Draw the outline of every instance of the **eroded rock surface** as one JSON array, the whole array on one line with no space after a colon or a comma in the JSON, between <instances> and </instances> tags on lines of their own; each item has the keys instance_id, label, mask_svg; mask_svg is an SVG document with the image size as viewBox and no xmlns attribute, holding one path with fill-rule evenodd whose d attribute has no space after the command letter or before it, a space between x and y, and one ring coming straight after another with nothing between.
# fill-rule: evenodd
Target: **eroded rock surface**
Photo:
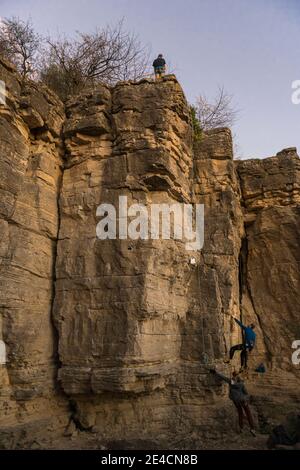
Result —
<instances>
[{"instance_id":1,"label":"eroded rock surface","mask_svg":"<svg viewBox=\"0 0 300 470\"><path fill-rule=\"evenodd\" d=\"M112 88L100 85L71 100L65 108L51 92L36 84L23 84L9 64L0 61L0 76L8 90L6 105L0 105L1 180L0 185L0 341L6 357L0 366L0 427L3 447L29 447L49 434L57 438L64 433L65 440L86 429L93 431L99 442L131 440L171 442L176 448L176 436L184 435L185 448L189 432L198 443L200 436L213 437L232 427L234 420L225 387L218 386L208 372L209 365L230 372L224 361L231 345L241 340L240 331L230 315L257 323L258 348L251 354L249 380L259 424L278 419L290 408L299 406L299 367L291 364L291 342L299 337L299 158L292 148L264 160L233 161L231 134L228 129L216 129L207 133L194 145L188 105L180 86L173 75L159 81L123 82ZM108 203L118 208L120 196L126 197L128 206L140 202L149 212L152 204L204 204L205 228L203 250L189 251L181 239L97 239L95 230L101 218L96 214L99 204ZM252 372L262 360L268 366L265 376ZM46 439L43 445L52 447Z\"/></svg>"},{"instance_id":2,"label":"eroded rock surface","mask_svg":"<svg viewBox=\"0 0 300 470\"><path fill-rule=\"evenodd\" d=\"M0 76L6 85L6 105L0 105L0 175L0 329L0 338L5 346L5 362L0 367L0 419L1 435L6 444L15 446L15 439L10 433L10 426L22 426L25 422L32 421L31 428L36 421L38 426L58 426L66 406L57 393L57 341L52 322L52 306L54 295L54 272L59 219L58 208L58 201L62 172L62 151L60 133L64 118L63 106L49 91L34 85L21 86L20 80L9 64L0 61Z\"/></svg>"},{"instance_id":3,"label":"eroded rock surface","mask_svg":"<svg viewBox=\"0 0 300 470\"><path fill-rule=\"evenodd\" d=\"M280 151L276 156L260 160L239 161L237 165L237 170L240 177L246 234L242 243L243 247L241 255L242 263L241 271L242 283L242 304L241 315L249 322L253 321L257 325L258 341L257 347L251 356L251 364L254 369L262 360L267 365L267 373L262 376L252 376L253 388L260 409L269 409L267 414L277 417L299 405L299 365L292 364L292 342L300 337L300 323L299 319L300 303L299 289L300 283L300 205L300 161L295 148Z\"/></svg>"}]
</instances>

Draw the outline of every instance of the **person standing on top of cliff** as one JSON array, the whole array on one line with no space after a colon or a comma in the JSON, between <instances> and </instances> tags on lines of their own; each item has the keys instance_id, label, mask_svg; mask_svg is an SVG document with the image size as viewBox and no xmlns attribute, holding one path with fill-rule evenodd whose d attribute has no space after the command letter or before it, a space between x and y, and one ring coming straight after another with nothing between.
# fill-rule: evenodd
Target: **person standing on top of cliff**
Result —
<instances>
[{"instance_id":1,"label":"person standing on top of cliff","mask_svg":"<svg viewBox=\"0 0 300 470\"><path fill-rule=\"evenodd\" d=\"M162 54L159 54L157 58L154 60L153 64L155 76L156 80L157 79L161 78L165 73L166 69L166 64L165 59L164 59Z\"/></svg>"},{"instance_id":2,"label":"person standing on top of cliff","mask_svg":"<svg viewBox=\"0 0 300 470\"><path fill-rule=\"evenodd\" d=\"M241 368L247 369L248 356L248 352L251 352L255 345L256 339L256 333L253 331L255 327L253 323L248 326L243 325L241 321L236 318L232 316L232 317L241 328L243 332L243 343L232 346L230 350L230 359L225 362L229 363L232 358L233 358L235 351L240 350L241 352Z\"/></svg>"},{"instance_id":3,"label":"person standing on top of cliff","mask_svg":"<svg viewBox=\"0 0 300 470\"><path fill-rule=\"evenodd\" d=\"M243 429L244 419L244 412L246 416L249 424L251 434L256 437L254 426L254 422L251 411L249 405L249 398L250 398L243 381L240 378L236 372L233 372L232 377L227 377L213 369L210 369L209 372L215 375L220 379L228 383L229 387L229 398L234 404L236 408L238 413L239 427L241 433Z\"/></svg>"}]
</instances>

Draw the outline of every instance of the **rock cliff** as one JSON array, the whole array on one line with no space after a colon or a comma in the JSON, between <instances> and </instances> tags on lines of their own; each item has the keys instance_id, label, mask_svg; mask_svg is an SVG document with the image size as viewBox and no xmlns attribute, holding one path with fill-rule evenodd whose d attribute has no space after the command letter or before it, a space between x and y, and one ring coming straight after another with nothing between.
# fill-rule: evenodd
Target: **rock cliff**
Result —
<instances>
[{"instance_id":1,"label":"rock cliff","mask_svg":"<svg viewBox=\"0 0 300 470\"><path fill-rule=\"evenodd\" d=\"M218 385L208 372L209 365L230 373L224 361L232 344L241 339L239 329L230 314L257 325L258 345L251 355L248 378L260 427L281 418L285 411L299 406L299 367L291 362L291 343L300 337L299 307L300 183L300 162L295 149L286 149L273 157L262 160L233 161L231 131L222 128L208 132L194 145L188 105L175 76L168 76L159 82L147 80L120 83L112 88L100 85L86 91L63 106L50 91L34 83L22 84L11 65L0 60L0 78L6 85L6 103L0 106L0 339L6 353L0 369L0 447L31 447L36 442L49 446L49 436L61 436L69 423L83 432L92 430L99 440L159 440L161 446L171 446L185 436L187 447L195 439L220 433L233 424L232 409L225 388ZM204 244L201 250L188 251L184 241L172 235L170 239L99 239L96 235L98 205L104 203L118 205L120 196L126 196L128 206L138 203L147 208L154 204L204 204ZM267 366L266 375L253 371L261 361Z\"/></svg>"}]
</instances>

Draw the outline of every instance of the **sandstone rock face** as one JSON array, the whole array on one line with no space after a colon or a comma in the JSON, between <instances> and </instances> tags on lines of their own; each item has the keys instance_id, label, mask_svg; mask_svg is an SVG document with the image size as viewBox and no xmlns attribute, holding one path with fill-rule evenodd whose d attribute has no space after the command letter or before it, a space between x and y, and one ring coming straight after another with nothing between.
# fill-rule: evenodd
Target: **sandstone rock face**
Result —
<instances>
[{"instance_id":1,"label":"sandstone rock face","mask_svg":"<svg viewBox=\"0 0 300 470\"><path fill-rule=\"evenodd\" d=\"M52 396L56 395L56 340L51 314L54 292L53 278L59 217L58 212L58 199L62 170L62 149L59 137L64 117L63 108L56 98L46 91L33 85L22 87L17 76L8 64L0 61L0 76L6 83L6 105L0 105L0 151L1 155L0 208L0 338L5 348L5 357L0 366L0 427L25 421L45 418L47 420L53 413L48 411Z\"/></svg>"},{"instance_id":2,"label":"sandstone rock face","mask_svg":"<svg viewBox=\"0 0 300 470\"><path fill-rule=\"evenodd\" d=\"M59 352L62 365L59 374L64 390L70 394L113 392L140 392L163 387L179 355L181 341L179 322L187 307L187 300L182 285L187 268L181 269L184 264L188 265L188 253L181 249L182 242L151 240L100 240L96 238L97 208L101 203L111 203L118 207L118 196L127 197L128 206L136 202L148 205L152 202L170 203L190 199L190 174L192 163L189 117L180 87L175 80L169 80L158 87L153 83L131 84L121 85L112 90L100 87L95 95L82 97L82 102L68 105L65 129L67 155L61 195L61 222L58 246L56 297L54 313L59 333ZM155 103L158 109L152 113Z\"/></svg>"},{"instance_id":3,"label":"sandstone rock face","mask_svg":"<svg viewBox=\"0 0 300 470\"><path fill-rule=\"evenodd\" d=\"M206 209L205 226L205 241L198 269L200 278L200 288L198 287L196 294L201 303L200 317L204 314L210 324L209 329L205 334L213 334L213 344L219 343L217 357L221 359L228 353L231 346L237 339L238 330L232 322L231 315L239 316L240 307L239 290L239 258L242 238L244 234L243 216L241 211L239 182L234 168L231 133L228 129L216 129L207 133L195 147L194 156L195 165L194 182L196 201L203 203ZM218 326L216 330L212 329L215 316ZM201 280L203 277L203 289Z\"/></svg>"},{"instance_id":4,"label":"sandstone rock face","mask_svg":"<svg viewBox=\"0 0 300 470\"><path fill-rule=\"evenodd\" d=\"M81 429L90 429L102 439L125 439L158 439L165 447L183 435L217 433L232 425L232 411L225 388L219 386L207 371L211 365L230 373L224 362L231 345L241 340L240 331L230 315L257 323L258 347L251 355L249 379L259 419L280 418L282 403L292 408L298 401L299 367L291 364L291 341L299 338L299 158L293 148L265 160L233 161L231 134L228 129L216 129L207 133L194 145L188 105L180 86L173 75L159 81L123 82L112 88L100 85L71 100L65 108L48 90L34 84L23 84L9 64L0 61L0 79L5 82L8 93L5 107L0 105L1 180L0 185L0 349L0 429L5 438L0 444L7 447L30 446L30 438L24 438L24 431L39 437L52 431L61 436L71 417ZM187 250L186 240L176 237L172 230L170 239L153 238L135 239L123 236L104 240L97 237L96 228L109 209L96 210L103 203L113 204L117 211L117 222L130 224L135 216L133 204L142 204L149 216L155 204L204 204L204 244L202 249ZM120 196L132 210L128 220L119 211ZM252 372L261 360L268 366L265 376ZM63 435L70 436L76 432L71 421Z\"/></svg>"},{"instance_id":5,"label":"sandstone rock face","mask_svg":"<svg viewBox=\"0 0 300 470\"><path fill-rule=\"evenodd\" d=\"M295 149L287 149L273 157L260 160L238 161L237 170L240 177L246 233L243 243L242 256L243 266L241 270L242 284L242 304L241 313L245 321L256 323L258 330L258 345L252 356L252 364L257 366L263 360L269 371L265 378L255 383L257 396L261 393L260 402L264 402L266 393L271 393L273 411L275 401L283 413L287 411L283 403L288 402L287 398L291 397L293 405L299 401L299 367L293 364L291 358L293 352L292 342L300 337L299 301L300 272L299 268L300 254L299 246L300 242L300 161Z\"/></svg>"},{"instance_id":6,"label":"sandstone rock face","mask_svg":"<svg viewBox=\"0 0 300 470\"><path fill-rule=\"evenodd\" d=\"M203 351L203 339L207 350L212 347L212 337L207 340L202 323L206 322L205 329L218 336L223 326L219 311L213 311L211 319L201 317L204 307L200 305L197 290L200 280L198 271L189 263L192 256L200 260L200 253L187 251L182 240L100 240L96 238L97 207L102 202L118 205L119 196L126 196L128 206L136 202L144 204L150 210L151 204L169 204L194 202L192 137L188 109L182 91L175 79L171 78L158 85L151 82L121 84L113 89L99 88L96 94L83 96L82 101L68 104L65 138L67 153L61 195L61 222L58 245L56 294L54 314L59 334L59 354L62 365L59 374L63 389L77 401L78 418L84 427L106 428L106 437L121 437L124 427L134 436L147 426L153 434L162 425L169 427L177 412L176 400L170 395L185 395L190 400L191 391L204 396L201 383L196 384L199 356ZM138 403L139 416L131 410L133 399ZM220 358L220 345L216 344L216 355Z\"/></svg>"}]
</instances>

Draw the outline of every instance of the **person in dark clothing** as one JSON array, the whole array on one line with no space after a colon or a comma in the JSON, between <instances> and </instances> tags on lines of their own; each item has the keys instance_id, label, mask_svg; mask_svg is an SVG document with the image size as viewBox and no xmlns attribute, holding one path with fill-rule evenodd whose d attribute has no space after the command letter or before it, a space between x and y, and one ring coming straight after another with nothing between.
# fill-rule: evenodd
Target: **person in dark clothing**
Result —
<instances>
[{"instance_id":1,"label":"person in dark clothing","mask_svg":"<svg viewBox=\"0 0 300 470\"><path fill-rule=\"evenodd\" d=\"M243 331L243 339L244 337L243 343L232 346L230 350L230 360L226 362L229 362L234 357L235 351L241 350L241 357L240 355L241 363L241 368L247 368L248 364L248 352L251 352L255 345L256 339L256 333L253 331L255 327L254 323L248 326L243 325L241 321L233 317L236 322L241 328Z\"/></svg>"},{"instance_id":2,"label":"person in dark clothing","mask_svg":"<svg viewBox=\"0 0 300 470\"><path fill-rule=\"evenodd\" d=\"M291 449L300 450L300 409L299 412L289 413L282 424L275 427L272 431L267 442L267 447L270 449L278 449L287 450Z\"/></svg>"},{"instance_id":3,"label":"person in dark clothing","mask_svg":"<svg viewBox=\"0 0 300 470\"><path fill-rule=\"evenodd\" d=\"M156 79L160 78L164 75L166 68L166 64L165 59L164 59L162 54L159 54L157 58L155 59L153 63L154 71Z\"/></svg>"},{"instance_id":4,"label":"person in dark clothing","mask_svg":"<svg viewBox=\"0 0 300 470\"><path fill-rule=\"evenodd\" d=\"M249 424L251 435L255 436L254 422L251 411L249 405L249 396L243 381L240 378L237 373L233 373L231 378L225 376L214 369L210 369L210 373L214 374L220 379L228 383L229 387L229 398L234 404L237 410L239 423L240 432L242 431L244 422L244 412Z\"/></svg>"}]
</instances>

